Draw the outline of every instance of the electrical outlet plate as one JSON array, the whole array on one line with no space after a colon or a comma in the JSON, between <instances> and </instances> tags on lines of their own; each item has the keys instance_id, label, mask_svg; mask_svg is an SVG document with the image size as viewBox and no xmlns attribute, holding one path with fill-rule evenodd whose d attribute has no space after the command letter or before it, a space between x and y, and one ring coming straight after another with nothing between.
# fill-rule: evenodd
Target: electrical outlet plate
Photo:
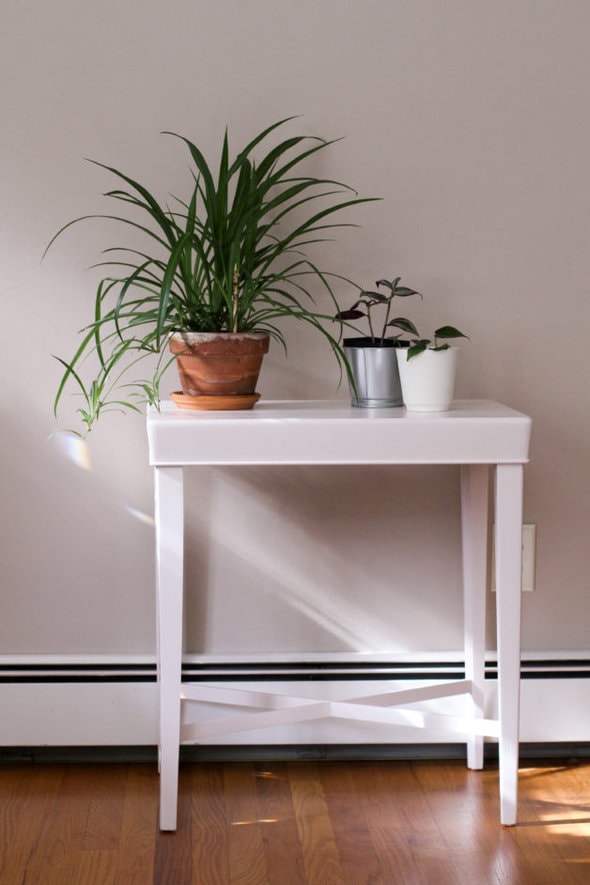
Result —
<instances>
[{"instance_id":1,"label":"electrical outlet plate","mask_svg":"<svg viewBox=\"0 0 590 885\"><path fill-rule=\"evenodd\" d=\"M536 524L524 524L522 528L522 592L533 592L535 588L535 571L536 549ZM492 576L491 588L494 593L496 589L495 572L495 555L494 540L492 536Z\"/></svg>"}]
</instances>

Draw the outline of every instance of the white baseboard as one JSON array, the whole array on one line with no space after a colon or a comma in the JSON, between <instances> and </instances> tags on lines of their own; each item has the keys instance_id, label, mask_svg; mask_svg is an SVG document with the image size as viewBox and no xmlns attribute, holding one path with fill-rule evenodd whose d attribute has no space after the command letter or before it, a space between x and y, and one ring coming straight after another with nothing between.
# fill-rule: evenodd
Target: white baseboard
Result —
<instances>
[{"instance_id":1,"label":"white baseboard","mask_svg":"<svg viewBox=\"0 0 590 885\"><path fill-rule=\"evenodd\" d=\"M157 688L154 678L154 660L147 658L46 658L0 657L0 747L130 746L157 744ZM590 742L590 652L553 652L549 655L526 655L521 686L521 741L526 742ZM246 732L210 742L234 746L297 744L457 743L457 735L405 727L390 727L338 720L321 721ZM430 673L439 678L452 671L459 656L434 653L412 657L397 656L396 661L407 672L396 671L394 679L386 683L398 687L417 686ZM335 682L306 678L296 681L297 692L313 698L323 694L336 699L351 686L339 670L340 679ZM279 673L260 681L242 672L240 686L287 693L293 690L293 682L282 681ZM429 702L428 709L443 713L463 713L464 700L456 697ZM495 716L497 682L493 677L486 680L486 718ZM192 719L218 717L228 713L228 708L191 706ZM392 660L392 656L340 656L337 663L375 663ZM383 691L385 683L354 673L354 684L359 686L359 694L372 684ZM214 664L213 658L192 658L190 665ZM315 660L325 668L326 656L316 656ZM261 663L251 657L250 665ZM492 662L489 676L495 675Z\"/></svg>"}]
</instances>

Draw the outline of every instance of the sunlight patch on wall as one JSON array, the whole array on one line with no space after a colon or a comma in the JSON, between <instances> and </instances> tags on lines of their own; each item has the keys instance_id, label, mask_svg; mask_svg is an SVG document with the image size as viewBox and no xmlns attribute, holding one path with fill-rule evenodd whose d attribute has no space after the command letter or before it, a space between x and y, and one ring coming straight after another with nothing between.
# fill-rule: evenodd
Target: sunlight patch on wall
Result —
<instances>
[{"instance_id":1,"label":"sunlight patch on wall","mask_svg":"<svg viewBox=\"0 0 590 885\"><path fill-rule=\"evenodd\" d=\"M64 432L55 435L56 444L63 455L80 468L89 472L93 470L91 461L89 448L87 444L84 440L72 433Z\"/></svg>"},{"instance_id":2,"label":"sunlight patch on wall","mask_svg":"<svg viewBox=\"0 0 590 885\"><path fill-rule=\"evenodd\" d=\"M261 577L259 584L260 591L282 597L289 606L355 651L374 651L389 647L391 643L390 627L377 617L371 616L362 603L344 598L337 589L324 586L319 591L315 582L310 582L306 571L291 557L277 557L277 547L265 543L266 537L261 539L236 530L227 532L227 526L222 530L212 530L219 550L231 551L233 557L243 561L256 570ZM292 524L290 530L290 545L292 550L304 549L296 536L300 533ZM229 553L223 553L220 559L227 561ZM328 559L328 553L324 550L324 560Z\"/></svg>"},{"instance_id":3,"label":"sunlight patch on wall","mask_svg":"<svg viewBox=\"0 0 590 885\"><path fill-rule=\"evenodd\" d=\"M154 527L155 523L154 517L130 505L124 505L124 509L131 515L139 521L148 526Z\"/></svg>"}]
</instances>

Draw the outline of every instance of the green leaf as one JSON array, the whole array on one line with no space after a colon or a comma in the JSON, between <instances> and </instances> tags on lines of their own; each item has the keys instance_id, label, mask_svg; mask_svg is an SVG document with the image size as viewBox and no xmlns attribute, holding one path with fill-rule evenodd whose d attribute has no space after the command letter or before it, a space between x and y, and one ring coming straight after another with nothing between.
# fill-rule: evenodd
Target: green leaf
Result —
<instances>
[{"instance_id":1,"label":"green leaf","mask_svg":"<svg viewBox=\"0 0 590 885\"><path fill-rule=\"evenodd\" d=\"M424 352L427 348L429 341L425 339L415 342L407 349L407 360L409 360Z\"/></svg>"},{"instance_id":2,"label":"green leaf","mask_svg":"<svg viewBox=\"0 0 590 885\"><path fill-rule=\"evenodd\" d=\"M413 322L406 318L398 317L388 322L387 326L395 327L400 329L404 332L414 335L418 335L419 333L416 327Z\"/></svg>"},{"instance_id":3,"label":"green leaf","mask_svg":"<svg viewBox=\"0 0 590 885\"><path fill-rule=\"evenodd\" d=\"M465 335L453 326L446 325L439 328L434 332L434 338L465 338L469 337Z\"/></svg>"}]
</instances>

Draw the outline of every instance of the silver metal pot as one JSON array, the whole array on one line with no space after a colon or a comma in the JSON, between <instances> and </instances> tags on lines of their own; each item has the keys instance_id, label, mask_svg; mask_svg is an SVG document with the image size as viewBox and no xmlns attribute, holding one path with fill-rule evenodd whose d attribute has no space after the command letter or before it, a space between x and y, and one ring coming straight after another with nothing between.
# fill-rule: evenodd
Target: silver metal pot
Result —
<instances>
[{"instance_id":1,"label":"silver metal pot","mask_svg":"<svg viewBox=\"0 0 590 885\"><path fill-rule=\"evenodd\" d=\"M398 407L403 405L403 401L399 376L396 353L400 346L407 346L407 342L398 342L391 339L382 342L369 338L345 338L343 342L343 348L353 375L355 386L349 381L352 405L357 407L372 408Z\"/></svg>"}]
</instances>

